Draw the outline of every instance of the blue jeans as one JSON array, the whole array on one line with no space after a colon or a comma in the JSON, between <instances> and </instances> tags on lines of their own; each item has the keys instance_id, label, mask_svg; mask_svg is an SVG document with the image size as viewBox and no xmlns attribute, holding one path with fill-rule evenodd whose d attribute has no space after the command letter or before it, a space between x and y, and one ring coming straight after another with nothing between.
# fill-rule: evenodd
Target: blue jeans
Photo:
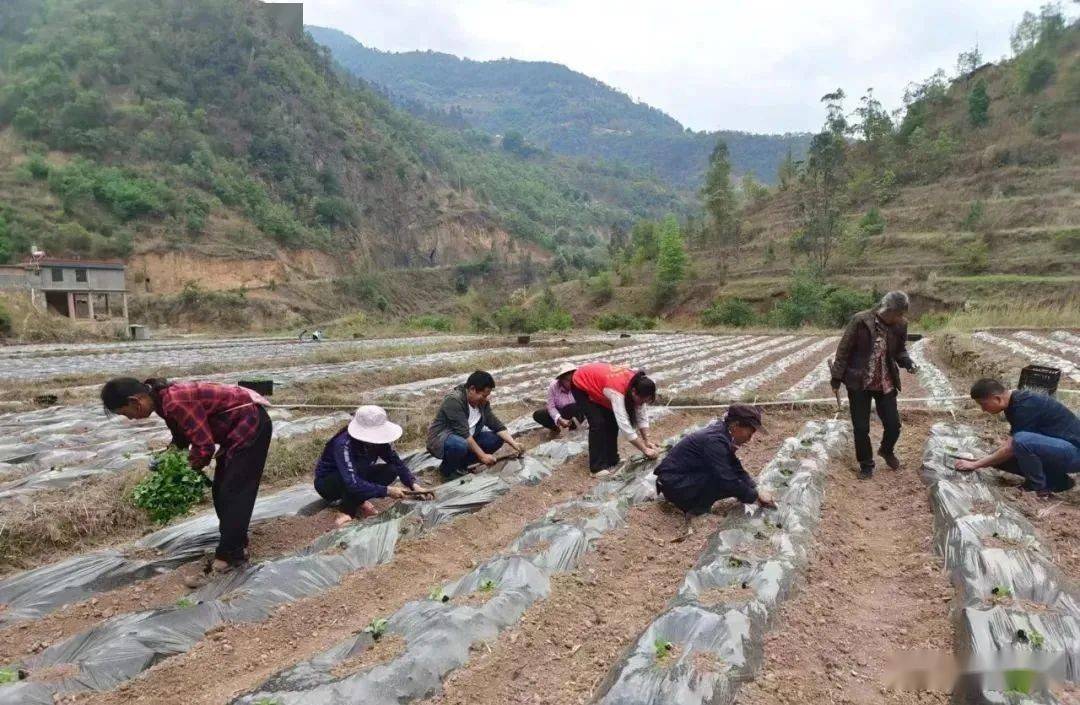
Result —
<instances>
[{"instance_id":1,"label":"blue jeans","mask_svg":"<svg viewBox=\"0 0 1080 705\"><path fill-rule=\"evenodd\" d=\"M470 449L466 438L451 434L444 442L443 451L443 460L440 466L439 470L444 479L453 479L464 474L469 466L479 462L477 456ZM504 442L499 436L490 431L482 431L474 435L475 441L485 453L493 454L503 446Z\"/></svg>"},{"instance_id":2,"label":"blue jeans","mask_svg":"<svg viewBox=\"0 0 1080 705\"><path fill-rule=\"evenodd\" d=\"M1061 491L1073 486L1066 474L1080 473L1080 449L1062 439L1030 432L1018 432L1013 435L1013 452L1019 474L1023 475L1027 480L1026 486L1033 491Z\"/></svg>"}]
</instances>

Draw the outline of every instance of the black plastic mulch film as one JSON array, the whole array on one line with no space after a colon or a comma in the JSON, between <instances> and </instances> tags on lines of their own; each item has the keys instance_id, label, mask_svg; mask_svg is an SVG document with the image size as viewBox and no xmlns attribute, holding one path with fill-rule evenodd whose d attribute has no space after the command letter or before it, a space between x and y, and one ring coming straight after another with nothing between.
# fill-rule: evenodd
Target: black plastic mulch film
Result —
<instances>
[{"instance_id":1,"label":"black plastic mulch film","mask_svg":"<svg viewBox=\"0 0 1080 705\"><path fill-rule=\"evenodd\" d=\"M467 664L474 644L494 639L500 631L517 623L529 605L548 596L551 575L573 569L598 537L623 523L631 505L656 499L653 462L627 462L614 478L597 486L585 497L553 507L544 518L525 528L506 550L458 580L433 589L428 599L411 602L386 619L385 633L404 642L402 654L385 662L348 672L348 661L373 646L372 632L364 630L314 658L279 673L254 691L234 701L235 705L330 705L361 702L373 705L397 705L436 694L448 673ZM786 509L738 519L716 534L675 600L641 638L610 675L603 691L603 702L672 704L722 702L702 694L730 692L733 669L719 669L704 676L690 670L696 652L710 656L710 662L736 664L740 670L756 665L759 655L746 652L744 644L759 643L770 609L788 593L796 570L805 560L810 529L816 522L822 497L821 478L826 449L844 436L842 424L810 424L797 439L789 439L761 477L762 484L777 488ZM698 606L695 596L701 586L745 585L755 591L755 599L728 608ZM656 674L653 642L663 634L687 651L673 656L660 677L649 682L648 672ZM649 668L638 669L641 651L649 658Z\"/></svg>"},{"instance_id":2,"label":"black plastic mulch film","mask_svg":"<svg viewBox=\"0 0 1080 705\"><path fill-rule=\"evenodd\" d=\"M177 606L116 616L8 667L12 670L28 673L59 666L77 668L75 674L55 680L21 680L0 687L0 705L52 705L55 694L112 689L165 658L188 651L214 627L224 623L263 620L278 605L313 595L337 584L348 572L391 561L398 538L409 533L427 531L460 515L476 511L521 483L538 483L556 467L586 450L585 438L573 436L539 445L524 458L504 461L490 471L438 486L434 502L401 501L376 517L315 539L307 548L291 556L260 562L202 587ZM4 585L24 615L48 611L107 589L129 583L202 555L217 539L216 517L210 514L164 529L137 543L164 551L162 559L140 560L115 551L100 552L23 574L21 583ZM266 516L312 512L324 506L310 488L299 487L267 498L258 505ZM416 471L438 463L426 453L416 453L405 460ZM536 425L529 419L519 419L512 425L516 433ZM653 419L666 413L657 409Z\"/></svg>"},{"instance_id":3,"label":"black plastic mulch film","mask_svg":"<svg viewBox=\"0 0 1080 705\"><path fill-rule=\"evenodd\" d=\"M957 457L982 457L987 449L972 428L956 424L939 423L934 426L924 452L922 476L930 488L934 519L935 544L956 589L959 603L955 613L955 654L963 674L954 693L954 702L975 704L1046 705L1058 702L1049 691L1049 683L1080 680L1080 591L1052 563L1028 520L1008 503L997 487L988 482L983 472L959 473L953 468Z\"/></svg>"}]
</instances>

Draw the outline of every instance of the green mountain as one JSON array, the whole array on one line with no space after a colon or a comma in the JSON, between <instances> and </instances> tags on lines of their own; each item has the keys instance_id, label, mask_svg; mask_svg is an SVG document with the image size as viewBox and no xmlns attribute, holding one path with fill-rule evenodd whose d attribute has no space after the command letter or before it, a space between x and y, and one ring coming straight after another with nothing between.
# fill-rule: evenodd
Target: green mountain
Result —
<instances>
[{"instance_id":1,"label":"green mountain","mask_svg":"<svg viewBox=\"0 0 1080 705\"><path fill-rule=\"evenodd\" d=\"M628 170L506 148L479 131L443 129L399 110L365 84L338 71L322 49L298 26L294 34L279 26L267 5L251 0L5 0L0 5L0 261L22 258L34 242L53 254L123 256L153 251L186 251L214 257L259 258L306 248L331 253L336 261L384 266L417 266L479 259L491 252L544 257L559 249L571 265L588 266L603 254L603 240L643 215L685 210L681 198L662 184Z\"/></svg>"},{"instance_id":2,"label":"green mountain","mask_svg":"<svg viewBox=\"0 0 1080 705\"><path fill-rule=\"evenodd\" d=\"M329 49L336 60L355 75L384 88L394 101L420 114L442 113L446 120L467 123L493 135L518 131L530 142L560 154L621 163L648 170L678 188L697 188L702 181L709 157L718 137L728 142L735 174L753 173L759 181L774 183L778 166L791 149L795 159L802 159L809 144L809 134L762 135L739 132L693 132L660 110L639 102L599 81L558 64L507 59L479 62L433 51L394 53L371 49L338 30L309 26L308 30L315 40Z\"/></svg>"}]
</instances>

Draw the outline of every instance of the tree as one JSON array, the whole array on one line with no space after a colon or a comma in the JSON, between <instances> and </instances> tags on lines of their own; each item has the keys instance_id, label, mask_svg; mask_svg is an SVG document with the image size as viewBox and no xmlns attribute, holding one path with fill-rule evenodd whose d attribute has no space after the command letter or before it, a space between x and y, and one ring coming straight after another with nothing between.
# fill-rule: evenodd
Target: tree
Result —
<instances>
[{"instance_id":1,"label":"tree","mask_svg":"<svg viewBox=\"0 0 1080 705\"><path fill-rule=\"evenodd\" d=\"M778 184L779 190L784 191L788 190L794 182L798 175L798 167L793 157L791 149L789 148L785 158L778 168L777 177L778 175Z\"/></svg>"},{"instance_id":2,"label":"tree","mask_svg":"<svg viewBox=\"0 0 1080 705\"><path fill-rule=\"evenodd\" d=\"M986 125L989 121L989 115L988 111L990 103L990 99L987 90L987 85L985 80L980 78L975 84L968 98L968 109L969 119L972 126L979 127Z\"/></svg>"},{"instance_id":3,"label":"tree","mask_svg":"<svg viewBox=\"0 0 1080 705\"><path fill-rule=\"evenodd\" d=\"M794 240L795 247L808 255L819 272L824 273L827 269L832 251L842 231L843 195L847 180L846 143L843 135L847 128L842 109L843 91L838 90L821 98L827 105L826 128L812 139L808 155L806 171L806 184L800 208L804 227Z\"/></svg>"},{"instance_id":4,"label":"tree","mask_svg":"<svg viewBox=\"0 0 1080 705\"><path fill-rule=\"evenodd\" d=\"M736 196L731 180L731 168L727 143L719 139L712 152L704 186L701 191L705 206L712 219L713 232L720 243L737 244L738 225Z\"/></svg>"},{"instance_id":5,"label":"tree","mask_svg":"<svg viewBox=\"0 0 1080 705\"><path fill-rule=\"evenodd\" d=\"M669 214L661 223L660 230L655 289L655 300L658 307L667 304L674 295L679 284L683 281L686 272L687 258L683 236L675 216Z\"/></svg>"},{"instance_id":6,"label":"tree","mask_svg":"<svg viewBox=\"0 0 1080 705\"><path fill-rule=\"evenodd\" d=\"M741 178L740 188L744 202L743 203L744 208L752 207L756 206L765 200L769 195L769 191L768 187L756 181L752 173L748 172Z\"/></svg>"},{"instance_id":7,"label":"tree","mask_svg":"<svg viewBox=\"0 0 1080 705\"><path fill-rule=\"evenodd\" d=\"M962 78L969 75L982 65L983 58L981 53L977 44L969 51L962 52L958 55L956 68L958 77Z\"/></svg>"}]
</instances>

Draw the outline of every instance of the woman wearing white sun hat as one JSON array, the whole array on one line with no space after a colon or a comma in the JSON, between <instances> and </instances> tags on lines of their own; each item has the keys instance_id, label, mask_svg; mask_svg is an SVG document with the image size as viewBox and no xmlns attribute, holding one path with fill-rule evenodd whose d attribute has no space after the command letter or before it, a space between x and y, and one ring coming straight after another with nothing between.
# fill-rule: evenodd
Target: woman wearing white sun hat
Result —
<instances>
[{"instance_id":1,"label":"woman wearing white sun hat","mask_svg":"<svg viewBox=\"0 0 1080 705\"><path fill-rule=\"evenodd\" d=\"M315 468L315 490L329 502L340 501L339 508L343 514L337 523L344 524L356 517L358 512L363 516L371 516L377 512L369 500L385 497L402 500L407 494L400 486L390 486L397 478L406 487L418 493L429 492L421 487L391 445L402 435L402 427L389 421L385 410L377 406L360 406L349 424L328 441Z\"/></svg>"}]
</instances>

